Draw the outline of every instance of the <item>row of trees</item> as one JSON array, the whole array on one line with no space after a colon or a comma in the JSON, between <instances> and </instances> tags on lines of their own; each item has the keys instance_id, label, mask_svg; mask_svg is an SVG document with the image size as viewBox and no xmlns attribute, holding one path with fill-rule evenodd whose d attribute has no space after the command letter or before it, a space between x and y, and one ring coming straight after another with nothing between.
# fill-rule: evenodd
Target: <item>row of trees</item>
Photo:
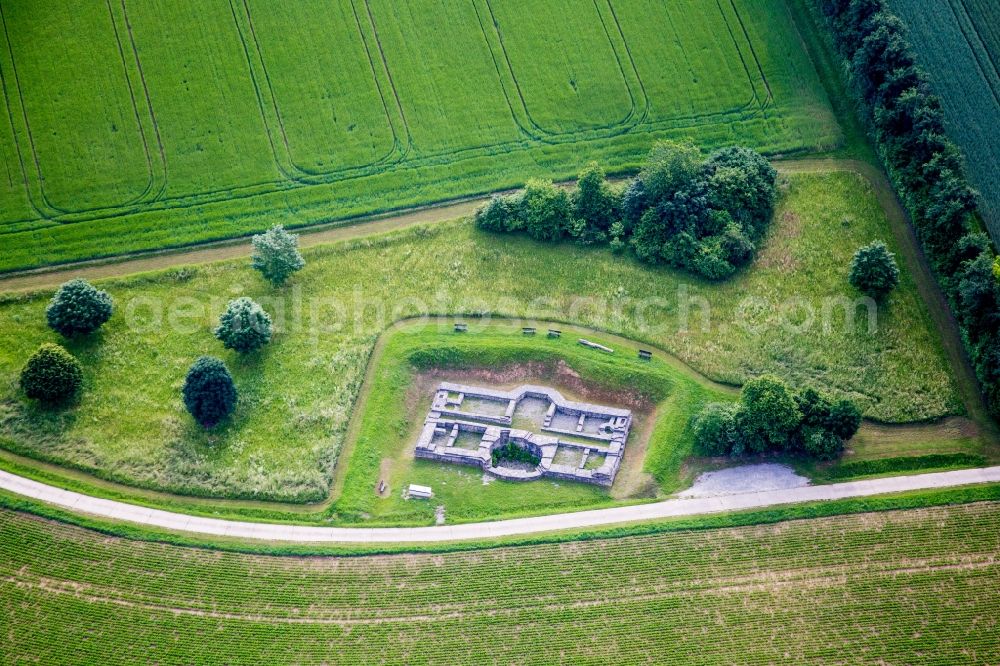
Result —
<instances>
[{"instance_id":1,"label":"row of trees","mask_svg":"<svg viewBox=\"0 0 1000 666\"><path fill-rule=\"evenodd\" d=\"M554 241L570 238L582 244L609 243L614 250L631 249L639 259L649 263L675 266L713 280L727 278L749 261L772 216L776 199L777 172L764 157L749 148L733 147L717 151L706 158L694 143L657 142L639 175L623 186L614 186L606 180L604 171L594 162L581 171L576 187L570 192L547 181L531 180L522 193L497 196L475 213L478 227L495 232L523 231L537 240Z\"/></svg>"},{"instance_id":2,"label":"row of trees","mask_svg":"<svg viewBox=\"0 0 1000 666\"><path fill-rule=\"evenodd\" d=\"M821 459L831 459L842 455L845 442L855 435L861 423L861 411L849 400L833 401L810 388L794 394L779 378L764 376L745 383L738 403L710 403L693 420L696 450L702 455L717 456L736 456L774 452L797 452Z\"/></svg>"},{"instance_id":3,"label":"row of trees","mask_svg":"<svg viewBox=\"0 0 1000 666\"><path fill-rule=\"evenodd\" d=\"M65 405L77 397L83 385L83 370L80 362L61 345L46 342L29 358L20 375L20 385L26 397L51 406ZM112 317L114 301L109 294L79 278L61 285L46 308L47 324L56 332L69 340L92 334ZM207 428L213 427L229 416L235 408L238 396L232 376L222 360L204 355L194 362L187 374L182 391L184 405L199 424ZM273 333L271 317L259 304L246 296L229 302L214 332L225 348L244 354L257 351L270 342ZM298 239L280 226L253 237L252 266L273 285L279 286L305 265L298 248Z\"/></svg>"},{"instance_id":4,"label":"row of trees","mask_svg":"<svg viewBox=\"0 0 1000 666\"><path fill-rule=\"evenodd\" d=\"M978 230L972 216L977 206L977 195L966 180L959 150L946 136L941 100L932 91L927 74L918 67L903 24L889 9L886 0L820 0L822 8L832 28L836 42L849 67L852 84L862 102L869 128L898 192L908 208L918 236L959 321L966 345L993 416L1000 415L1000 285L995 271L998 260L987 236Z\"/></svg>"}]
</instances>

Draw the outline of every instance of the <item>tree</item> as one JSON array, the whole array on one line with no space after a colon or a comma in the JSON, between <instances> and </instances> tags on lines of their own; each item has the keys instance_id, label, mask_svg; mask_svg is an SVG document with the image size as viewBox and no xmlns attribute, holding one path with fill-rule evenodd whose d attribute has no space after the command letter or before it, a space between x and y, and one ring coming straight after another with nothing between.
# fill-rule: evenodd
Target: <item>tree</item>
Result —
<instances>
[{"instance_id":1,"label":"tree","mask_svg":"<svg viewBox=\"0 0 1000 666\"><path fill-rule=\"evenodd\" d=\"M973 340L993 335L1000 326L1000 287L993 273L994 260L990 252L983 252L976 259L966 262L958 273L957 306L957 318Z\"/></svg>"},{"instance_id":2,"label":"tree","mask_svg":"<svg viewBox=\"0 0 1000 666\"><path fill-rule=\"evenodd\" d=\"M298 236L288 232L279 224L264 233L253 236L252 243L253 248L252 261L252 267L260 272L265 278L275 286L283 285L293 273L304 267L305 263L298 249Z\"/></svg>"},{"instance_id":3,"label":"tree","mask_svg":"<svg viewBox=\"0 0 1000 666\"><path fill-rule=\"evenodd\" d=\"M520 225L518 218L518 212L519 202L511 195L498 195L491 198L489 202L477 209L475 216L475 224L481 229L496 232L508 232L516 230Z\"/></svg>"},{"instance_id":4,"label":"tree","mask_svg":"<svg viewBox=\"0 0 1000 666\"><path fill-rule=\"evenodd\" d=\"M829 460L838 457L843 453L844 445L844 440L833 432L827 429L818 427L808 427L803 430L802 439L804 451L809 455L820 460Z\"/></svg>"},{"instance_id":5,"label":"tree","mask_svg":"<svg viewBox=\"0 0 1000 666\"><path fill-rule=\"evenodd\" d=\"M977 376L982 384L988 407L993 414L1000 414L1000 336L985 336L974 349L975 368Z\"/></svg>"},{"instance_id":6,"label":"tree","mask_svg":"<svg viewBox=\"0 0 1000 666\"><path fill-rule=\"evenodd\" d=\"M196 360L187 373L182 390L183 401L187 410L202 427L210 429L229 416L234 410L237 400L237 392L231 375L223 362L218 358L203 356Z\"/></svg>"},{"instance_id":7,"label":"tree","mask_svg":"<svg viewBox=\"0 0 1000 666\"><path fill-rule=\"evenodd\" d=\"M604 170L595 162L590 162L579 175L577 188L572 199L574 219L582 222L581 230L577 235L578 239L586 243L599 241L605 239L611 227L620 217L619 209L620 205L619 199L607 181Z\"/></svg>"},{"instance_id":8,"label":"tree","mask_svg":"<svg viewBox=\"0 0 1000 666\"><path fill-rule=\"evenodd\" d=\"M750 451L759 453L771 449L788 449L792 441L792 436L800 424L802 417L796 403L785 384L778 378L771 376L763 376L747 382L743 388L741 396L742 407L737 418L739 429Z\"/></svg>"},{"instance_id":9,"label":"tree","mask_svg":"<svg viewBox=\"0 0 1000 666\"><path fill-rule=\"evenodd\" d=\"M819 393L814 389L810 387L803 390L795 396L795 400L802 417L802 426L824 426L830 418L832 407L831 402L824 396Z\"/></svg>"},{"instance_id":10,"label":"tree","mask_svg":"<svg viewBox=\"0 0 1000 666\"><path fill-rule=\"evenodd\" d=\"M569 229L571 217L571 207L568 194L548 181L533 179L526 184L521 207L523 212L525 228L529 236L537 240L554 241L561 239Z\"/></svg>"},{"instance_id":11,"label":"tree","mask_svg":"<svg viewBox=\"0 0 1000 666\"><path fill-rule=\"evenodd\" d=\"M72 338L91 333L110 319L113 311L113 301L108 293L97 289L83 279L73 279L63 284L55 294L46 309L46 317L49 327L58 333L68 338Z\"/></svg>"},{"instance_id":12,"label":"tree","mask_svg":"<svg viewBox=\"0 0 1000 666\"><path fill-rule=\"evenodd\" d=\"M621 202L622 225L625 233L629 234L638 224L640 219L648 206L648 199L642 179L638 177L631 180L622 193Z\"/></svg>"},{"instance_id":13,"label":"tree","mask_svg":"<svg viewBox=\"0 0 1000 666\"><path fill-rule=\"evenodd\" d=\"M28 398L52 405L58 405L71 401L80 391L83 379L81 366L77 360L61 346L51 343L44 343L30 358L20 374L20 386Z\"/></svg>"},{"instance_id":14,"label":"tree","mask_svg":"<svg viewBox=\"0 0 1000 666\"><path fill-rule=\"evenodd\" d=\"M710 174L708 181L710 206L714 209L726 212L742 231L752 239L758 238L770 223L777 199L777 171L766 158L754 150L743 147L730 147L716 151L710 156L705 166Z\"/></svg>"},{"instance_id":15,"label":"tree","mask_svg":"<svg viewBox=\"0 0 1000 666\"><path fill-rule=\"evenodd\" d=\"M861 424L862 416L860 409L850 400L843 399L833 403L830 407L828 415L823 425L831 432L844 441L849 440L856 434Z\"/></svg>"},{"instance_id":16,"label":"tree","mask_svg":"<svg viewBox=\"0 0 1000 666\"><path fill-rule=\"evenodd\" d=\"M853 257L848 281L857 289L877 300L881 300L896 287L899 281L899 270L893 255L882 241L875 241L867 246L860 248Z\"/></svg>"},{"instance_id":17,"label":"tree","mask_svg":"<svg viewBox=\"0 0 1000 666\"><path fill-rule=\"evenodd\" d=\"M696 450L703 455L712 456L723 456L731 454L737 445L738 435L736 424L737 405L721 403L710 403L697 415L692 423Z\"/></svg>"},{"instance_id":18,"label":"tree","mask_svg":"<svg viewBox=\"0 0 1000 666\"><path fill-rule=\"evenodd\" d=\"M220 322L214 333L217 338L222 341L225 347L241 353L256 351L269 342L272 335L272 324L270 315L257 303L249 298L243 297L229 302L226 310L220 317Z\"/></svg>"},{"instance_id":19,"label":"tree","mask_svg":"<svg viewBox=\"0 0 1000 666\"><path fill-rule=\"evenodd\" d=\"M640 173L641 178L649 206L654 207L663 200L673 198L676 192L691 190L692 184L701 179L703 172L703 156L698 147L691 142L658 141L651 150L647 163Z\"/></svg>"}]
</instances>

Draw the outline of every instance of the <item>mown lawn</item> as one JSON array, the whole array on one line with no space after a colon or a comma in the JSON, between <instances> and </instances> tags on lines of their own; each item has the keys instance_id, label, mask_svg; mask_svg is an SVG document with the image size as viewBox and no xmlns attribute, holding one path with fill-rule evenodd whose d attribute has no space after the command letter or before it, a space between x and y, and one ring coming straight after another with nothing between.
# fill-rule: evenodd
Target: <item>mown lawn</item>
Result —
<instances>
[{"instance_id":1,"label":"mown lawn","mask_svg":"<svg viewBox=\"0 0 1000 666\"><path fill-rule=\"evenodd\" d=\"M94 339L68 344L84 365L86 387L80 405L63 412L43 411L26 404L17 391L17 372L39 343L57 339L43 324L48 294L8 297L0 306L0 443L9 450L91 471L109 479L188 494L307 501L326 497L368 359L378 336L396 319L420 314L493 313L571 322L616 333L666 350L710 378L734 384L764 372L776 373L795 386L809 385L858 400L869 417L904 423L963 411L936 336L908 273L870 331L864 315L847 325L841 308L834 307L824 327L823 305L857 297L846 284L847 263L857 247L878 237L893 245L892 234L867 182L850 173L788 175L772 232L757 260L746 272L723 284L706 284L680 273L647 267L603 249L541 245L524 238L487 236L462 220L308 250L306 267L285 290L273 291L241 260L101 282L117 300L117 314ZM222 356L232 369L242 396L234 419L214 434L201 433L184 411L178 394L187 367L205 352ZM259 300L275 315L277 333L270 347L260 354L243 359L224 350L210 333L227 299L244 294Z\"/></svg>"},{"instance_id":2,"label":"mown lawn","mask_svg":"<svg viewBox=\"0 0 1000 666\"><path fill-rule=\"evenodd\" d=\"M958 506L791 521L773 525L704 530L445 553L350 557L289 557L250 555L132 541L5 510L0 515L0 621L8 630L0 661L55 663L467 663L683 663L687 664L772 663L996 663L1000 658L996 619L1000 587L1000 507L993 501Z\"/></svg>"}]
</instances>

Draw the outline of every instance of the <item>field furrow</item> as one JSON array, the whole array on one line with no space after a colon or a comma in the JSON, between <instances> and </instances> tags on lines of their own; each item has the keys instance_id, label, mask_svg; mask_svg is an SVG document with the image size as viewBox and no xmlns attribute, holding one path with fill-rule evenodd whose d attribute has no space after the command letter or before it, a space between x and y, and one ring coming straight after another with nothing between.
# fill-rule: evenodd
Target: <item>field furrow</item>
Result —
<instances>
[{"instance_id":1,"label":"field furrow","mask_svg":"<svg viewBox=\"0 0 1000 666\"><path fill-rule=\"evenodd\" d=\"M837 663L904 662L919 653L922 663L991 663L997 659L996 612L1000 604L997 570L1000 547L996 503L978 504L790 522L773 525L447 553L342 558L253 556L107 538L87 531L10 512L0 512L0 617L10 627L5 656L55 662L92 660L101 652L115 660L199 663L292 660L303 664L383 660L416 663L482 663L484 656L510 662L646 662Z\"/></svg>"}]
</instances>

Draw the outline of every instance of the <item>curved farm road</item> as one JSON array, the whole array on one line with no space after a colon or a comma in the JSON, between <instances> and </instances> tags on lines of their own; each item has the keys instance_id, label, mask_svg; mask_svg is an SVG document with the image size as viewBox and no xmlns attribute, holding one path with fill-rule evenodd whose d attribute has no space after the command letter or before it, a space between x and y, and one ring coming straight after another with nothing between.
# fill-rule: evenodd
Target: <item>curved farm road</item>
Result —
<instances>
[{"instance_id":1,"label":"curved farm road","mask_svg":"<svg viewBox=\"0 0 1000 666\"><path fill-rule=\"evenodd\" d=\"M830 500L1000 481L1000 466L712 497L672 499L653 503L519 519L448 526L404 528L339 528L236 521L192 516L95 497L61 489L0 470L0 488L75 512L159 528L223 537L278 541L364 543L405 543L467 540L575 529L680 516L691 516L814 501ZM886 213L901 250L942 338L970 416L981 426L995 432L996 426L985 415L982 400L944 296L938 289L905 216L884 174L878 168L858 160L806 159L777 162L780 172L847 170L857 172L870 181ZM0 291L30 290L54 286L72 277L99 278L248 256L251 248L247 238L185 249L127 256L101 262L91 262L0 276ZM301 230L301 243L304 247L385 232L418 224L439 222L469 215L486 197L481 197L382 217L364 218L351 223Z\"/></svg>"},{"instance_id":2,"label":"curved farm road","mask_svg":"<svg viewBox=\"0 0 1000 666\"><path fill-rule=\"evenodd\" d=\"M1000 466L870 480L714 497L667 500L653 503L536 517L450 526L398 528L342 528L243 522L191 516L97 498L61 489L0 471L0 488L75 512L152 527L218 537L285 542L381 544L474 540L612 525L629 522L698 515L815 501L832 500L906 491L942 488L981 483L1000 482Z\"/></svg>"}]
</instances>

